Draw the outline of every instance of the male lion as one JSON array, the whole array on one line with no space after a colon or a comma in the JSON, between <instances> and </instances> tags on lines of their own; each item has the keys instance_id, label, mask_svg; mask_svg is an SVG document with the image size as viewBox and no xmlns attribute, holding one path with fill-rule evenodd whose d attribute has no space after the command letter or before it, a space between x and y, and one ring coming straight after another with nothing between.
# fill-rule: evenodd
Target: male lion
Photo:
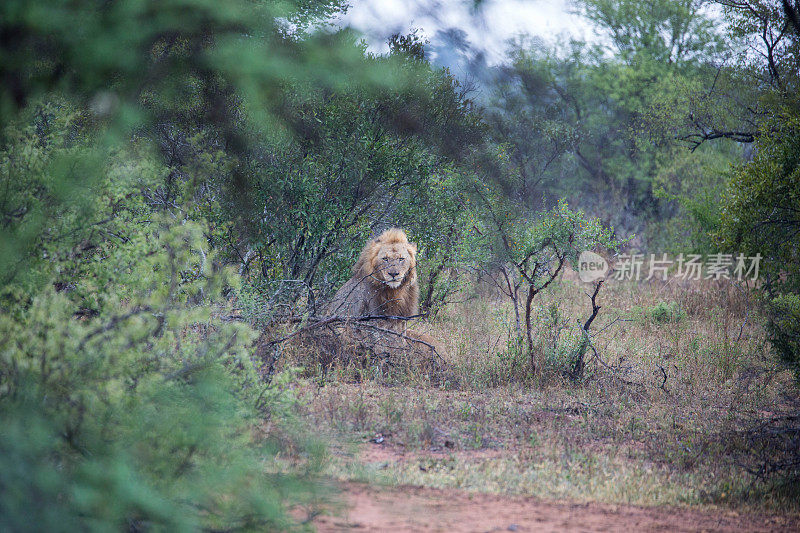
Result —
<instances>
[{"instance_id":1,"label":"male lion","mask_svg":"<svg viewBox=\"0 0 800 533\"><path fill-rule=\"evenodd\" d=\"M326 308L326 315L353 317L374 316L408 317L418 314L419 302L419 289L416 270L417 246L409 242L403 229L391 228L365 245L358 260L352 269L353 277L338 290L330 304ZM394 330L404 330L404 320L396 319L387 319L386 323Z\"/></svg>"},{"instance_id":2,"label":"male lion","mask_svg":"<svg viewBox=\"0 0 800 533\"><path fill-rule=\"evenodd\" d=\"M323 308L323 316L343 318L349 325L335 337L331 338L325 330L319 330L315 335L315 342L323 352L346 359L353 353L369 353L374 361L402 360L406 353L422 355L414 364L433 364L433 368L440 368L437 359L442 359L444 353L439 342L430 336L407 329L408 321L401 318L415 316L419 311L419 290L416 268L417 246L409 242L404 231L397 228L390 228L366 244L352 270L353 276L337 292L330 303ZM398 317L363 321L358 319L368 317Z\"/></svg>"}]
</instances>

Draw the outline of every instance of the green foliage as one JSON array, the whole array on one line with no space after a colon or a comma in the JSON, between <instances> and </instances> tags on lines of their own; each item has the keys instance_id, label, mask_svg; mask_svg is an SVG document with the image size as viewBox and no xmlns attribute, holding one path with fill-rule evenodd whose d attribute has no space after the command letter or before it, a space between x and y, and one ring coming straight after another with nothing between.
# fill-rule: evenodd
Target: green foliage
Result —
<instances>
[{"instance_id":1,"label":"green foliage","mask_svg":"<svg viewBox=\"0 0 800 533\"><path fill-rule=\"evenodd\" d=\"M398 205L398 220L402 223L418 246L418 271L421 287L421 301L423 310L435 312L459 291L466 288L469 278L465 272L485 262L487 258L487 251L478 234L479 221L466 190L469 178L460 168L444 168L429 177L423 186L413 190L408 200Z\"/></svg>"},{"instance_id":2,"label":"green foliage","mask_svg":"<svg viewBox=\"0 0 800 533\"><path fill-rule=\"evenodd\" d=\"M7 142L0 161L0 207L4 230L0 236L0 242L5 252L0 259L3 269L3 283L7 293L14 286L29 296L42 288L44 284L53 281L68 292L73 301L87 312L97 313L104 307L109 296L100 289L128 271L121 263L119 272L103 267L101 276L96 264L122 247L132 254L137 253L132 246L124 246L132 239L137 239L136 228L150 216L143 191L156 186L166 171L144 148L133 146L123 150L106 151L96 145L97 134L85 114L63 101L39 104L23 113L20 121L9 124L3 132ZM134 256L123 258L117 253L118 261L134 261Z\"/></svg>"},{"instance_id":3,"label":"green foliage","mask_svg":"<svg viewBox=\"0 0 800 533\"><path fill-rule=\"evenodd\" d=\"M715 202L728 162L740 153L704 147L692 157L677 156L672 144L685 115L701 126L726 107L700 98L719 40L698 2L583 1L584 14L609 33L612 51L575 42L551 50L534 44L516 47L510 68L495 68L498 81L487 114L475 107L466 88L449 71L430 66L418 35L393 36L388 55L370 55L354 33L317 27L346 5L339 0L104 2L4 2L0 10L0 293L0 443L0 528L21 529L35 509L41 529L217 530L289 528L284 506L314 500L319 450L291 431L295 398L285 390L294 372L282 372L268 387L249 351L255 334L229 307L233 299L246 320L272 334L306 323L319 302L341 285L366 238L388 226L403 226L419 247L423 307L434 312L465 287L465 270L503 279L521 331L520 307L524 301L527 341L517 334L485 374L487 380L528 379L535 369L530 302L585 250L619 246L611 228L557 198L569 196L607 221L631 222L623 212L645 219L688 217L690 223L672 225L671 241L708 249L707 231L718 226L723 248L765 256L771 322L776 346L790 363L796 357L797 250L790 245L797 229L797 126L790 96L795 78L783 78L776 93L761 100L777 109L752 163L736 171L722 211ZM561 365L588 348L583 330L571 331L547 346L544 364ZM253 437L253 427L265 419L291 436L278 443ZM663 304L642 312L653 322L679 321L681 311ZM275 458L288 449L299 459L292 468ZM562 327L557 308L550 318L557 333ZM787 59L774 72L791 71Z\"/></svg>"},{"instance_id":4,"label":"green foliage","mask_svg":"<svg viewBox=\"0 0 800 533\"><path fill-rule=\"evenodd\" d=\"M536 44L522 45L513 51L514 64L498 88L496 110L492 120L498 139L509 144L510 163L521 176L521 185L512 192L524 198L526 204L533 206L543 198L550 206L557 198L566 197L617 225L624 222L624 230L631 231L631 222L623 219L613 205L620 201L627 202L636 217L657 215L651 186L654 164L654 151L642 138L639 123L658 93L654 80L673 78L676 69L643 56L632 59L633 64L617 59L609 60L600 48L572 41L567 45L549 48Z\"/></svg>"},{"instance_id":5,"label":"green foliage","mask_svg":"<svg viewBox=\"0 0 800 533\"><path fill-rule=\"evenodd\" d=\"M760 273L772 344L783 361L795 369L799 376L800 346L798 342L797 299L800 292L800 257L797 245L797 234L800 227L800 171L800 127L795 114L793 119L785 123L780 131L766 136L758 142L759 148L753 161L740 167L734 175L724 198L720 225L716 235L723 248L750 256L761 255Z\"/></svg>"},{"instance_id":6,"label":"green foliage","mask_svg":"<svg viewBox=\"0 0 800 533\"><path fill-rule=\"evenodd\" d=\"M556 207L539 218L534 225L523 225L513 242L512 257L520 262L533 255L544 253L543 258L552 250L561 255L571 264L577 268L578 257L582 251L600 248L615 249L618 243L613 237L612 229L604 226L598 218L587 217L582 210L570 209L566 201L561 199Z\"/></svg>"},{"instance_id":7,"label":"green foliage","mask_svg":"<svg viewBox=\"0 0 800 533\"><path fill-rule=\"evenodd\" d=\"M3 82L0 92L0 272L0 417L9 431L0 438L3 472L0 476L0 524L16 530L41 506L41 529L265 530L291 527L284 506L317 499L318 446L296 437L290 418L297 409L285 388L294 373L285 371L266 386L250 352L255 332L241 322L216 318L233 315L227 301L234 294L253 323L269 324L297 311L308 313L318 297L332 291L342 281L366 237L383 225L406 225L435 270L448 271L462 259L467 223L460 187L472 146L482 141L483 125L464 89L448 71L431 68L417 36L396 36L386 57L368 55L353 33L317 31L314 24L343 8L341 1L210 4L202 0L183 2L75 2L5 3L0 10L0 71ZM435 301L452 292L455 280L445 275L428 277ZM277 443L254 437L254 426L265 420L285 434ZM297 459L291 468L285 462L288 447ZM245 278L241 280L225 263L235 263Z\"/></svg>"},{"instance_id":8,"label":"green foliage","mask_svg":"<svg viewBox=\"0 0 800 533\"><path fill-rule=\"evenodd\" d=\"M658 172L653 181L654 196L671 203L671 209L664 211L671 216L666 220L655 220L648 227L652 242L660 245L658 249L677 253L694 253L703 255L719 252L719 243L712 235L719 228L721 211L720 201L731 173L731 162L740 151L739 147L729 145L730 151L719 147L703 146L693 152L680 148L665 151L659 157Z\"/></svg>"},{"instance_id":9,"label":"green foliage","mask_svg":"<svg viewBox=\"0 0 800 533\"><path fill-rule=\"evenodd\" d=\"M490 251L491 261L483 265L483 275L513 302L517 334L523 335L521 310L524 311L524 328L531 370L536 371L536 359L532 315L532 303L537 294L546 289L562 272L566 265L571 265L577 269L577 262L582 251L602 249L615 250L621 242L613 236L613 230L604 226L599 219L587 217L583 211L570 209L565 200L560 200L557 206L545 212L529 213L520 206L505 199L486 185L475 183L472 188L482 221L483 231L477 233L487 235L486 245Z\"/></svg>"},{"instance_id":10,"label":"green foliage","mask_svg":"<svg viewBox=\"0 0 800 533\"><path fill-rule=\"evenodd\" d=\"M656 324L660 324L677 323L683 321L686 317L686 313L675 301L669 302L662 301L650 307L641 308L637 307L632 310L632 314L639 319Z\"/></svg>"},{"instance_id":11,"label":"green foliage","mask_svg":"<svg viewBox=\"0 0 800 533\"><path fill-rule=\"evenodd\" d=\"M787 124L786 129L766 137L759 142L759 148L752 162L740 167L733 177L725 194L718 237L725 248L750 255L760 254L764 257L762 275L771 286L780 285L793 292L800 290L800 261L797 248L794 244L800 222L798 214L800 207L800 152L798 148L800 124Z\"/></svg>"},{"instance_id":12,"label":"green foliage","mask_svg":"<svg viewBox=\"0 0 800 533\"><path fill-rule=\"evenodd\" d=\"M800 295L789 293L779 295L770 300L768 306L769 315L768 328L773 346L784 363L795 372L796 376L800 379Z\"/></svg>"},{"instance_id":13,"label":"green foliage","mask_svg":"<svg viewBox=\"0 0 800 533\"><path fill-rule=\"evenodd\" d=\"M55 90L88 96L96 113L130 124L152 119L141 105L156 101L159 108L186 111L225 95L218 84L221 78L240 95L269 97L264 101L248 103L261 108L261 119L272 115L270 107L278 103L280 94L273 91L285 78L313 80L328 85L345 83L345 70L361 61L362 55L359 49L325 35L306 36L306 40L294 39L310 26L341 8L343 3L337 1L265 2L255 3L237 0L221 4L199 0L160 2L112 2L100 6L90 1L73 2L67 5L57 1L37 2L35 6L16 1L4 3L0 16L4 32L14 36L13 44L4 48L2 62L5 80L0 98L3 119L36 96ZM286 20L296 26L295 33L291 36L285 26ZM218 122L218 117L198 117L202 121ZM230 102L216 101L223 106Z\"/></svg>"},{"instance_id":14,"label":"green foliage","mask_svg":"<svg viewBox=\"0 0 800 533\"><path fill-rule=\"evenodd\" d=\"M0 91L0 116L3 124L19 123L26 109L64 99L74 105L82 123L101 130L79 158L70 127L63 130L69 157L54 157L48 180L65 186L50 200L54 208L91 200L93 195L76 193L80 187L91 187L108 173L104 165L118 150L125 150L132 133L139 150L158 149L168 170L160 176L160 185L150 187L150 206L172 211L176 216L198 216L193 204L204 192L215 191L210 203L234 203L241 218L253 213L256 194L251 195L259 167L252 162L265 156L263 137L284 138L302 126L292 121L286 105L296 87L345 90L358 80L366 88L402 87L408 70L393 60L367 62L362 48L349 33L307 32L309 27L342 6L339 2L227 2L223 5L194 0L187 2L112 2L99 7L93 1L75 2L65 6L57 1L4 3L0 15L0 32L11 36L0 51L4 82ZM3 232L3 267L20 259L50 224L32 213L12 232ZM14 132L3 134L2 143L14 142Z\"/></svg>"},{"instance_id":15,"label":"green foliage","mask_svg":"<svg viewBox=\"0 0 800 533\"><path fill-rule=\"evenodd\" d=\"M522 197L528 206L551 205L563 197L618 228L622 235L639 234L643 240L640 246L676 248L686 242L685 233L692 232L695 241L709 243L702 220L693 220L687 200L691 194L664 195L659 176L674 171L673 161L678 148L698 141L686 132L689 116L701 126L712 122L721 128L743 114L710 100L707 80L719 72L715 65L723 43L704 4L690 0L640 3L623 0L578 1L578 9L605 39L608 46L592 45L576 41L548 46L537 40L518 40L511 51L512 67L497 70L494 97L488 116L498 142L508 145L511 166L523 176L522 184L511 192ZM680 175L685 184L714 184L705 188L709 208L718 200L720 179ZM701 157L716 165L718 160L726 164L736 160L738 152L710 146ZM719 85L730 85L731 77L727 70ZM710 213L704 208L694 211L702 217ZM717 115L731 120L716 120Z\"/></svg>"},{"instance_id":16,"label":"green foliage","mask_svg":"<svg viewBox=\"0 0 800 533\"><path fill-rule=\"evenodd\" d=\"M474 384L479 387L493 387L516 382L522 383L529 382L531 377L529 358L525 344L524 338L518 335L510 335L505 346L500 349L484 368L476 368L475 380L485 380L485 383L478 382Z\"/></svg>"},{"instance_id":17,"label":"green foliage","mask_svg":"<svg viewBox=\"0 0 800 533\"><path fill-rule=\"evenodd\" d=\"M512 51L513 68L501 73L495 87L495 93L487 113L487 120L494 130L500 156L506 159L505 165L520 178L517 190L506 191L529 205L535 205L544 199L549 201L561 191L553 187L559 183L552 170L567 153L575 149L580 130L579 126L569 120L571 106L557 92L569 76L581 76L571 67L579 67L552 57L549 51L520 47Z\"/></svg>"},{"instance_id":18,"label":"green foliage","mask_svg":"<svg viewBox=\"0 0 800 533\"><path fill-rule=\"evenodd\" d=\"M552 261L568 263L577 266L578 257L582 251L601 248L615 249L619 242L613 238L613 230L604 226L598 218L588 217L581 209L571 209L566 200L560 200L556 206L548 211L528 214L513 210L515 205L503 202L478 186L473 189L476 193L486 233L492 235L491 249L494 257L504 262L510 262L531 276L532 280L548 276L553 271L547 267Z\"/></svg>"},{"instance_id":19,"label":"green foliage","mask_svg":"<svg viewBox=\"0 0 800 533\"><path fill-rule=\"evenodd\" d=\"M280 465L270 463L268 451L254 442L250 427L258 405L265 407L260 380L246 348L254 333L241 323L224 323L212 319L210 303L219 300L223 286L235 283L229 272L219 267L205 240L202 227L192 222L178 225L164 221L152 225L138 237L110 250L108 258L95 264L98 279L113 279L101 271L108 268L119 274L104 295L109 299L95 317L74 319L74 304L67 295L46 288L15 314L1 316L0 413L11 432L3 435L4 458L16 462L0 483L5 519L12 526L30 518L32 502L52 509L52 516L64 519L53 527L58 530L155 526L168 529L282 527L288 524L281 510L285 489L297 498L314 491L278 474ZM42 495L33 501L15 493ZM21 423L30 417L30 427Z\"/></svg>"},{"instance_id":20,"label":"green foliage","mask_svg":"<svg viewBox=\"0 0 800 533\"><path fill-rule=\"evenodd\" d=\"M640 54L645 54L654 60L664 63L675 63L703 59L720 46L721 42L715 30L715 22L704 12L704 3L696 0L658 0L644 3L633 0L582 0L577 4L584 15L607 31L616 52L628 59Z\"/></svg>"},{"instance_id":21,"label":"green foliage","mask_svg":"<svg viewBox=\"0 0 800 533\"><path fill-rule=\"evenodd\" d=\"M128 529L154 529L192 531L202 528L249 529L283 529L290 525L281 508L288 493L296 501L303 494L314 494L311 486L298 485L297 480L269 472L271 462L263 460L276 452L271 446L248 447L248 423L236 410L237 400L230 396L224 374L196 371L190 383L176 383L130 396L125 404L87 411L87 418L71 445L64 444L62 418L44 418L39 402L4 401L2 416L5 430L1 439L3 474L0 478L0 522L4 529L25 530L31 527L31 518L36 516L35 527L56 531ZM87 420L96 415L100 420Z\"/></svg>"}]
</instances>

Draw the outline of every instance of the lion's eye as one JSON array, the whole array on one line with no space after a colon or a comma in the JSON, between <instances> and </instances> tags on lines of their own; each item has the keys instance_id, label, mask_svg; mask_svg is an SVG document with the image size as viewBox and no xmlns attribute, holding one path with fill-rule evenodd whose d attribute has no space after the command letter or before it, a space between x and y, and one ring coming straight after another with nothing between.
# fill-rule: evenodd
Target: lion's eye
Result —
<instances>
[{"instance_id":1,"label":"lion's eye","mask_svg":"<svg viewBox=\"0 0 800 533\"><path fill-rule=\"evenodd\" d=\"M389 258L388 257L384 257L383 260L383 261L388 262Z\"/></svg>"},{"instance_id":2,"label":"lion's eye","mask_svg":"<svg viewBox=\"0 0 800 533\"><path fill-rule=\"evenodd\" d=\"M405 258L399 258L400 263L401 262L404 262L405 260Z\"/></svg>"}]
</instances>

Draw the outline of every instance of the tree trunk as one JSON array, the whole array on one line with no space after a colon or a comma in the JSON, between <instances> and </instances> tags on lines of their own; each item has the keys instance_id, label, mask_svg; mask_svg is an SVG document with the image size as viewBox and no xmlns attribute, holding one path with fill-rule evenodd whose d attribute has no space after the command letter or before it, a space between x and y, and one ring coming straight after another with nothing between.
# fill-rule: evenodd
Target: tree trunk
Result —
<instances>
[{"instance_id":1,"label":"tree trunk","mask_svg":"<svg viewBox=\"0 0 800 533\"><path fill-rule=\"evenodd\" d=\"M585 355L590 345L591 341L589 333L589 329L592 323L597 316L601 306L596 303L596 299L604 280L599 280L595 285L595 289L592 295L590 296L591 300L592 311L582 328L582 339L577 351L574 364L570 374L570 376L574 381L582 378L585 365Z\"/></svg>"},{"instance_id":2,"label":"tree trunk","mask_svg":"<svg viewBox=\"0 0 800 533\"><path fill-rule=\"evenodd\" d=\"M421 305L423 312L428 313L432 305L432 297L433 295L435 282L443 270L445 264L443 260L429 275L428 284L425 296L422 301Z\"/></svg>"},{"instance_id":3,"label":"tree trunk","mask_svg":"<svg viewBox=\"0 0 800 533\"><path fill-rule=\"evenodd\" d=\"M512 283L511 278L504 265L501 270L508 290L507 295L509 296L513 303L515 315L515 320L516 330L518 334L522 334L519 306L519 285Z\"/></svg>"},{"instance_id":4,"label":"tree trunk","mask_svg":"<svg viewBox=\"0 0 800 533\"><path fill-rule=\"evenodd\" d=\"M531 314L531 308L533 299L537 292L532 285L528 291L525 308L525 314L526 336L530 360L531 372L535 373L536 369L536 365L532 335Z\"/></svg>"}]
</instances>

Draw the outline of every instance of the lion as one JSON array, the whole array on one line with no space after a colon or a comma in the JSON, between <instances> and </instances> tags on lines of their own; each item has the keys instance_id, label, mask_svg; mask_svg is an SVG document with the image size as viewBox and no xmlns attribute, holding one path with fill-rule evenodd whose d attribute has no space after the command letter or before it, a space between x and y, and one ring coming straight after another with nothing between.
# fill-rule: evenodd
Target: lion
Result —
<instances>
[{"instance_id":1,"label":"lion","mask_svg":"<svg viewBox=\"0 0 800 533\"><path fill-rule=\"evenodd\" d=\"M323 307L322 315L345 323L345 327L331 337L332 330L319 328L313 336L315 345L328 355L345 361L355 353L368 353L373 361L398 361L408 354L423 355L422 359L416 359L416 364L433 364L433 368L439 368L439 360L444 360L442 346L436 339L408 328L406 318L418 317L420 293L417 274L417 246L409 241L405 232L398 228L390 228L366 244L352 270L352 276L336 293L330 303ZM327 323L324 317L320 323Z\"/></svg>"},{"instance_id":2,"label":"lion","mask_svg":"<svg viewBox=\"0 0 800 533\"><path fill-rule=\"evenodd\" d=\"M373 316L400 317L411 317L419 314L419 288L416 268L417 246L409 241L405 232L398 228L390 228L364 246L359 258L353 267L351 279L339 289L325 310L325 314L353 318ZM405 330L405 319L386 318L384 323L394 330Z\"/></svg>"}]
</instances>

